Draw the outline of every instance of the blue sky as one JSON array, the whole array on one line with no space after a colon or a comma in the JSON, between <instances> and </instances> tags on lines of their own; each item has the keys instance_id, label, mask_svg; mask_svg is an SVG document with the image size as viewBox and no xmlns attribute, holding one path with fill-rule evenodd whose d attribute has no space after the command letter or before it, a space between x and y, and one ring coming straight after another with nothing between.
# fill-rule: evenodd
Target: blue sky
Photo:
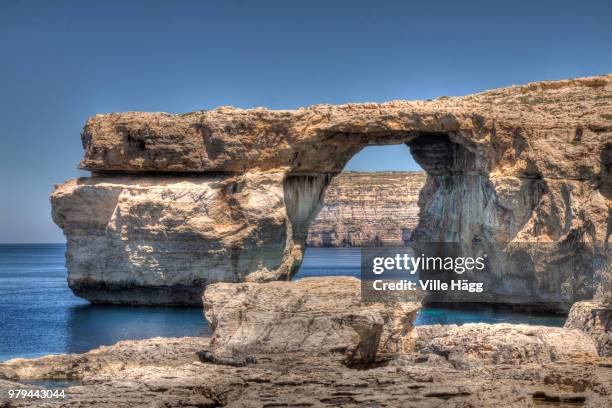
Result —
<instances>
[{"instance_id":1,"label":"blue sky","mask_svg":"<svg viewBox=\"0 0 612 408\"><path fill-rule=\"evenodd\" d=\"M2 195L0 201L0 242L63 242L61 231L51 223L49 197L53 184L86 174L75 169L82 153L79 134L86 117L99 113L130 110L184 112L221 106L291 108L318 103L337 103L432 98L442 95L460 95L497 87L539 80L584 76L612 72L612 3L608 1L447 1L261 1L26 1L4 0L0 2L0 171ZM402 146L381 155L380 150L365 151L350 163L353 170L406 169L415 167Z\"/></svg>"}]
</instances>

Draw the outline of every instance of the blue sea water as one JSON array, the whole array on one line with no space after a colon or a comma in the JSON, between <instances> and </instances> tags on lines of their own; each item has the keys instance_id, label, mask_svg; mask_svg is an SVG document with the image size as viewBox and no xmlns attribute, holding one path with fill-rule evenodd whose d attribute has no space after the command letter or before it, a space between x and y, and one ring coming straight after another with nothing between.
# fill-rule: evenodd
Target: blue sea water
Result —
<instances>
[{"instance_id":1,"label":"blue sea water","mask_svg":"<svg viewBox=\"0 0 612 408\"><path fill-rule=\"evenodd\" d=\"M150 308L106 306L95 306L73 295L66 282L65 255L65 244L48 244L44 245L0 245L0 361L16 357L33 357L48 354L82 352L103 345L109 345L123 339L140 339L158 336L194 336L211 334L200 308Z\"/></svg>"},{"instance_id":2,"label":"blue sea water","mask_svg":"<svg viewBox=\"0 0 612 408\"><path fill-rule=\"evenodd\" d=\"M542 325L560 327L565 323L565 317L554 315L547 315L513 312L490 307L464 305L463 309L444 308L440 307L420 309L415 325L444 324L487 323L505 323ZM360 278L360 262L361 250L357 248L307 248L302 266L299 272L295 275L294 279L306 277L344 275Z\"/></svg>"},{"instance_id":3,"label":"blue sea water","mask_svg":"<svg viewBox=\"0 0 612 408\"><path fill-rule=\"evenodd\" d=\"M14 245L0 245L0 361L17 357L30 357L58 353L83 352L102 345L109 345L124 339L140 339L158 336L192 336L209 335L210 331L200 308L149 308L106 306L95 306L73 295L66 284L65 244ZM464 310L431 308L420 311L416 324L486 322L490 323L507 322L561 326L565 320L561 317L541 316L484 309ZM356 248L308 248L301 269L295 277L346 275L360 277L360 250Z\"/></svg>"}]
</instances>

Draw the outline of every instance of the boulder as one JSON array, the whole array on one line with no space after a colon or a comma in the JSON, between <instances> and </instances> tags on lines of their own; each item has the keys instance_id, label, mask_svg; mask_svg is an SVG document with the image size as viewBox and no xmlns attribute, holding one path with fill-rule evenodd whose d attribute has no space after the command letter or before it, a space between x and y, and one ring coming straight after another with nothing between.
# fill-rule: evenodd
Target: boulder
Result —
<instances>
[{"instance_id":1,"label":"boulder","mask_svg":"<svg viewBox=\"0 0 612 408\"><path fill-rule=\"evenodd\" d=\"M612 357L612 309L603 303L590 301L583 301L581 302L576 302L572 307L564 327L570 329L577 329L589 335L595 342L598 352L602 356Z\"/></svg>"},{"instance_id":2,"label":"boulder","mask_svg":"<svg viewBox=\"0 0 612 408\"><path fill-rule=\"evenodd\" d=\"M585 358L597 358L597 350L591 338L580 330L553 327L525 325L473 323L461 325L441 325L419 326L412 333L414 351L423 355L441 356L454 367L460 369L476 369L488 365L501 365L542 364L561 361L578 357Z\"/></svg>"},{"instance_id":3,"label":"boulder","mask_svg":"<svg viewBox=\"0 0 612 408\"><path fill-rule=\"evenodd\" d=\"M204 294L205 315L213 331L211 346L211 357L220 362L245 362L247 357L263 354L283 354L297 352L316 354L341 353L349 364L371 364L380 352L399 352L412 328L412 324L420 307L419 303L361 303L360 280L350 277L333 277L329 278L307 278L292 282L246 283L219 283L208 286Z\"/></svg>"}]
</instances>

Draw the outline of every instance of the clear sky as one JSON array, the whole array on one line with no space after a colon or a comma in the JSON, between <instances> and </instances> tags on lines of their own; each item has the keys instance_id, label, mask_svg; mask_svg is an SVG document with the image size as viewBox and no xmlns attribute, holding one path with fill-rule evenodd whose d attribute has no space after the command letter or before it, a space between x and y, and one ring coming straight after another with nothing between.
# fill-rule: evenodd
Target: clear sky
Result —
<instances>
[{"instance_id":1,"label":"clear sky","mask_svg":"<svg viewBox=\"0 0 612 408\"><path fill-rule=\"evenodd\" d=\"M130 110L182 112L221 106L291 108L313 104L432 98L442 95L461 95L491 88L539 80L584 76L612 72L612 1L384 1L154 1L27 1L1 0L0 11L0 242L63 242L63 235L51 221L49 199L53 184L86 174L75 169L82 153L79 134L86 117L99 113ZM403 159L404 146L386 155L365 152L350 163L352 169L366 170L382 163L394 170L414 168L411 158Z\"/></svg>"}]
</instances>

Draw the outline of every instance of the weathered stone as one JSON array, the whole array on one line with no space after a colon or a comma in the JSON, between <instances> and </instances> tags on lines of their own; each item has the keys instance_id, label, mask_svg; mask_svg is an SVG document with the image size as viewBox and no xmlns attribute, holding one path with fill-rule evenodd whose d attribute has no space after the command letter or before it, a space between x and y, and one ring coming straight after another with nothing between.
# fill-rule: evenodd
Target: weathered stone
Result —
<instances>
[{"instance_id":1,"label":"weathered stone","mask_svg":"<svg viewBox=\"0 0 612 408\"><path fill-rule=\"evenodd\" d=\"M63 229L68 238L67 266L69 271L69 284L75 293L93 302L143 304L201 304L201 295L205 284L222 281L239 282L250 274L250 278L279 279L288 276L299 263L302 251L295 249L291 231L292 226L286 214L282 174L267 173L232 176L171 177L167 178L141 177L94 177L75 180L57 187L52 197L53 218Z\"/></svg>"},{"instance_id":2,"label":"weathered stone","mask_svg":"<svg viewBox=\"0 0 612 408\"><path fill-rule=\"evenodd\" d=\"M517 340L523 340L526 332L519 328L520 337L501 325L493 325L482 331L499 340L494 353L472 352L466 348L454 347L451 354L456 357L461 349L470 355L469 369L460 365L454 366L442 356L424 351L436 351L440 344L450 345L453 338L429 339L437 346L431 346L421 337L421 350L390 358L385 364L368 369L353 369L326 355L318 356L302 353L271 354L246 367L237 367L204 363L199 360L198 351L208 350L208 339L185 338L181 339L154 339L122 342L83 354L52 356L29 360L19 359L0 364L0 407L69 407L74 408L98 406L119 407L195 407L216 406L239 407L284 406L345 406L349 407L378 406L431 408L436 407L533 407L548 403L557 406L576 404L589 408L610 407L612 377L611 360L586 354L559 353L546 357L546 353L538 353L535 357L513 358ZM35 378L67 378L82 382L66 390L66 399L9 399L7 391L11 389L37 389L15 382ZM551 329L562 339L572 337L575 331ZM535 340L546 340L545 328L539 328ZM504 349L502 342L507 335L510 346ZM492 354L500 358L498 364L491 359Z\"/></svg>"},{"instance_id":3,"label":"weathered stone","mask_svg":"<svg viewBox=\"0 0 612 408\"><path fill-rule=\"evenodd\" d=\"M0 363L0 378L9 379L26 379L37 380L50 379L81 380L93 375L120 370L129 367L143 367L163 365L169 367L176 367L192 362L197 359L197 353L204 349L208 349L210 342L210 337L196 337L166 338L157 337L149 339L133 341L129 340L119 342L111 346L103 346L85 353L79 354L51 355L33 359L16 358Z\"/></svg>"},{"instance_id":4,"label":"weathered stone","mask_svg":"<svg viewBox=\"0 0 612 408\"><path fill-rule=\"evenodd\" d=\"M602 303L587 301L582 301L574 304L570 310L569 315L564 327L570 329L577 329L582 331L589 335L594 341L597 347L598 353L602 356L607 356L612 357L612 309Z\"/></svg>"},{"instance_id":5,"label":"weathered stone","mask_svg":"<svg viewBox=\"0 0 612 408\"><path fill-rule=\"evenodd\" d=\"M360 280L350 277L335 277L331 278L307 278L292 282L246 283L239 284L221 283L208 286L204 294L205 315L214 333L211 345L213 357L218 361L234 359L241 363L247 356L262 354L281 354L295 352L304 352L317 354L335 352L343 354L349 364L366 364L374 361L378 352L399 352L410 331L420 305L416 303L361 303Z\"/></svg>"},{"instance_id":6,"label":"weathered stone","mask_svg":"<svg viewBox=\"0 0 612 408\"><path fill-rule=\"evenodd\" d=\"M290 276L301 262L308 226L321 207L326 186L354 154L367 145L406 143L428 176L419 198L420 220L412 235L413 241L459 242L463 253L489 254L490 272L477 276L468 273L462 277L484 281L486 290L465 300L454 292L431 293L428 301L473 301L527 305L565 311L576 301L594 298L609 299L610 222L612 185L612 122L608 117L612 107L612 75L579 79L534 83L465 96L413 102L399 101L380 104L321 105L290 111L224 108L181 115L131 112L96 116L87 121L83 134L85 153L81 166L98 174L132 173L151 180L146 189L154 190L156 181L164 183L161 173L177 173L178 178L189 178L183 173L224 173L223 178L254 178L245 189L250 205L273 194L273 227L265 211L241 211L237 216L250 235L233 240L217 229L203 237L199 226L184 228L185 234L199 236L196 247L180 249L182 260L194 258L204 266L176 281L174 272L161 276L155 262L167 264L180 258L168 256L182 238L164 235L165 226L142 235L144 243L133 258L112 254L135 251L113 237L111 228L91 228L89 217L58 207L60 197L84 214L102 212L105 217L115 211L116 203L109 196L98 202L98 186L92 186L89 199L71 198L73 181L53 194L55 220L65 231L69 244L67 259L70 278L81 295L99 302L177 303L173 294L186 292L185 287L200 288L211 280L209 265L219 259L232 266L239 257L238 273L215 272L220 280L270 280ZM230 199L211 202L206 209L229 213L244 204L239 194ZM153 296L141 296L141 290L148 292L153 281L162 289ZM110 255L127 261L104 264ZM112 289L106 300L100 289ZM194 303L196 289L187 298ZM219 251L208 250L219 242ZM253 254L263 248L264 255ZM263 187L257 187L259 176Z\"/></svg>"},{"instance_id":7,"label":"weathered stone","mask_svg":"<svg viewBox=\"0 0 612 408\"><path fill-rule=\"evenodd\" d=\"M402 246L407 244L418 222L418 201L419 193L425 182L426 176L425 172L382 172L368 173L346 172L333 178L325 194L325 204L308 229L307 245L314 247Z\"/></svg>"},{"instance_id":8,"label":"weathered stone","mask_svg":"<svg viewBox=\"0 0 612 408\"><path fill-rule=\"evenodd\" d=\"M411 142L423 137L419 143L451 134L453 141L479 153L474 168L495 173L504 168L506 176L523 176L537 172L544 177L578 179L589 178L601 173L601 163L592 159L601 155L612 125L606 115L609 111L612 75L569 80L542 82L493 90L463 97L446 97L428 101L397 101L379 104L318 105L295 110L273 111L262 108L244 110L228 107L179 115L131 112L95 116L87 121L82 136L85 152L81 167L90 171L237 172L273 169L305 174L338 173L351 156L366 145ZM454 155L446 150L446 156L435 155L434 159L441 164Z\"/></svg>"},{"instance_id":9,"label":"weathered stone","mask_svg":"<svg viewBox=\"0 0 612 408\"><path fill-rule=\"evenodd\" d=\"M609 308L612 308L612 262L608 260L602 269L600 283L598 286L596 294L594 298L596 301L600 302ZM608 238L608 241L612 237L612 233ZM610 222L609 227L610 229Z\"/></svg>"},{"instance_id":10,"label":"weathered stone","mask_svg":"<svg viewBox=\"0 0 612 408\"><path fill-rule=\"evenodd\" d=\"M505 324L493 324L476 323L460 325L442 325L422 326L415 328L412 334L414 342L412 346L415 351L425 355L430 354L441 356L455 368L466 369L476 369L484 365L522 364L531 363L540 364L563 360L570 357L597 357L597 351L594 343L591 338L580 331L553 327Z\"/></svg>"}]
</instances>

